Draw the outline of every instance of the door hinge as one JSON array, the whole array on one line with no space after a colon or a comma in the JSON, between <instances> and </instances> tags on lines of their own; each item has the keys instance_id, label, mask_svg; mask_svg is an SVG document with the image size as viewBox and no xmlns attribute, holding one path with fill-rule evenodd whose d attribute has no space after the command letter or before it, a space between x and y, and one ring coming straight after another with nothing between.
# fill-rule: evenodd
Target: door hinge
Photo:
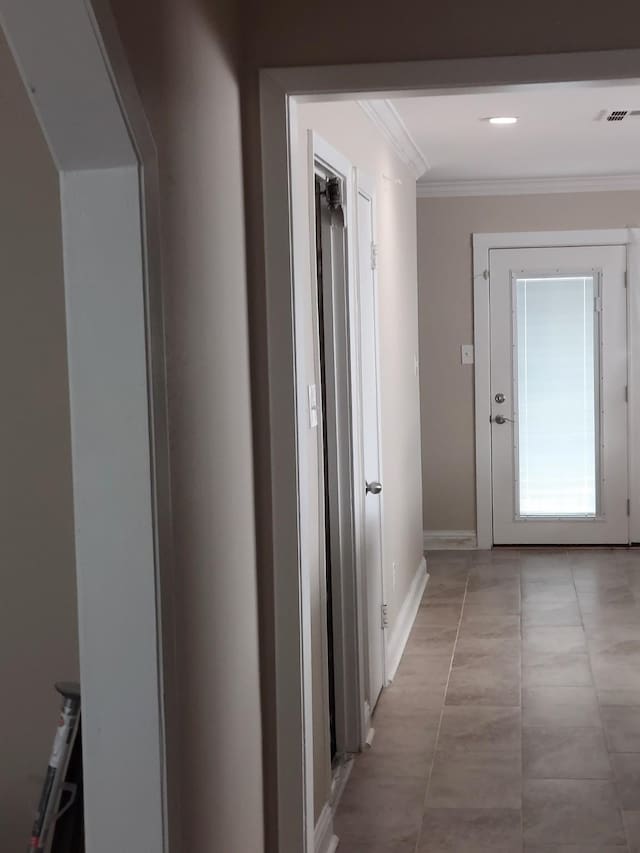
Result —
<instances>
[{"instance_id":1,"label":"door hinge","mask_svg":"<svg viewBox=\"0 0 640 853\"><path fill-rule=\"evenodd\" d=\"M624 396L625 402L628 403L629 399L628 389L628 385L625 385Z\"/></svg>"},{"instance_id":2,"label":"door hinge","mask_svg":"<svg viewBox=\"0 0 640 853\"><path fill-rule=\"evenodd\" d=\"M384 629L388 627L388 604L381 604L381 627Z\"/></svg>"},{"instance_id":3,"label":"door hinge","mask_svg":"<svg viewBox=\"0 0 640 853\"><path fill-rule=\"evenodd\" d=\"M624 275L624 284L625 290L628 286L628 272L629 271L625 270Z\"/></svg>"},{"instance_id":4,"label":"door hinge","mask_svg":"<svg viewBox=\"0 0 640 853\"><path fill-rule=\"evenodd\" d=\"M371 270L377 270L377 265L378 247L376 243L372 242L371 245Z\"/></svg>"},{"instance_id":5,"label":"door hinge","mask_svg":"<svg viewBox=\"0 0 640 853\"><path fill-rule=\"evenodd\" d=\"M627 499L626 506L627 512L627 516L630 516L631 512L631 504L630 499Z\"/></svg>"},{"instance_id":6,"label":"door hinge","mask_svg":"<svg viewBox=\"0 0 640 853\"><path fill-rule=\"evenodd\" d=\"M601 312L602 308L602 301L600 296L596 296L595 298L594 296L594 312L598 313Z\"/></svg>"},{"instance_id":7,"label":"door hinge","mask_svg":"<svg viewBox=\"0 0 640 853\"><path fill-rule=\"evenodd\" d=\"M482 278L486 281L488 281L490 276L489 270L487 269L485 269L482 274Z\"/></svg>"}]
</instances>

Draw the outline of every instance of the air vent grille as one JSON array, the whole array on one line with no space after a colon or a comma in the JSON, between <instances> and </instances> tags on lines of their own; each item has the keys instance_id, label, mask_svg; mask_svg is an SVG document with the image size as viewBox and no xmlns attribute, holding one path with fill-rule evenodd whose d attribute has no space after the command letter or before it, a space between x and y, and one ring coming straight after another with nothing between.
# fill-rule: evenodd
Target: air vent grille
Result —
<instances>
[{"instance_id":1,"label":"air vent grille","mask_svg":"<svg viewBox=\"0 0 640 853\"><path fill-rule=\"evenodd\" d=\"M602 109L595 117L595 121L621 122L633 117L636 118L640 117L640 109L632 109L606 110Z\"/></svg>"}]
</instances>

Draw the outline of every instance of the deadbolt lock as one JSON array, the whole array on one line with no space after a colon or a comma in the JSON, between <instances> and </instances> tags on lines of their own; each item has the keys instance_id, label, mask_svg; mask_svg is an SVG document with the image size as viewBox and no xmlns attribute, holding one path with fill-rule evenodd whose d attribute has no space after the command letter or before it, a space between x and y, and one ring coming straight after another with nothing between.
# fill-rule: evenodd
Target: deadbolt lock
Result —
<instances>
[{"instance_id":1,"label":"deadbolt lock","mask_svg":"<svg viewBox=\"0 0 640 853\"><path fill-rule=\"evenodd\" d=\"M495 396L495 402L500 404L505 402L505 394L501 392L497 392Z\"/></svg>"}]
</instances>

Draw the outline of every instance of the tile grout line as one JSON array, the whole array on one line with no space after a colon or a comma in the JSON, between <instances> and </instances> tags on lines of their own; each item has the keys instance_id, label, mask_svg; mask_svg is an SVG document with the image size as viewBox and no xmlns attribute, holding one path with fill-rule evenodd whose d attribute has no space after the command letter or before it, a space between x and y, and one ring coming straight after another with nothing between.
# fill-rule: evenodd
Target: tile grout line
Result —
<instances>
[{"instance_id":1,"label":"tile grout line","mask_svg":"<svg viewBox=\"0 0 640 853\"><path fill-rule=\"evenodd\" d=\"M426 806L428 798L431 780L437 752L443 718L446 705L446 700L453 664L458 642L467 595L469 579L471 571L471 562L466 573L465 587L455 638L451 655L450 664L443 696L434 745L434 750L425 782L425 792L419 828L414 849L414 853L419 853L419 849L422 839L422 835Z\"/></svg>"}]
</instances>

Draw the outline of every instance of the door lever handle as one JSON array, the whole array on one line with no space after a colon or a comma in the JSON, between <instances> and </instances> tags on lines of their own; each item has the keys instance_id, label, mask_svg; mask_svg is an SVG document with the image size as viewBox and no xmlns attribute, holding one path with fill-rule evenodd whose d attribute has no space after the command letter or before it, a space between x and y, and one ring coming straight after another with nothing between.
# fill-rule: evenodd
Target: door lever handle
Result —
<instances>
[{"instance_id":1,"label":"door lever handle","mask_svg":"<svg viewBox=\"0 0 640 853\"><path fill-rule=\"evenodd\" d=\"M502 425L507 422L515 423L515 421L500 414L494 416L491 420L497 424Z\"/></svg>"}]
</instances>

